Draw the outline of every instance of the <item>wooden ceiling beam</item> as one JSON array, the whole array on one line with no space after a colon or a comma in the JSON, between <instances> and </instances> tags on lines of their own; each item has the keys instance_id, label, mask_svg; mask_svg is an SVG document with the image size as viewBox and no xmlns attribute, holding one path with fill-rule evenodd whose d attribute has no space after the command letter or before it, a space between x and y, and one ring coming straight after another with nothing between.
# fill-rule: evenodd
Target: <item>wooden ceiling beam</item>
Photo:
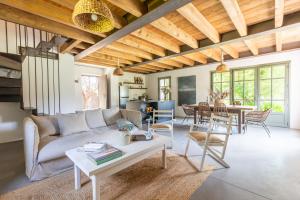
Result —
<instances>
[{"instance_id":1,"label":"wooden ceiling beam","mask_svg":"<svg viewBox=\"0 0 300 200\"><path fill-rule=\"evenodd\" d=\"M152 62L148 65L156 66L162 68L169 69L173 69L173 67L166 64L161 63L157 62Z\"/></svg>"},{"instance_id":2,"label":"wooden ceiling beam","mask_svg":"<svg viewBox=\"0 0 300 200\"><path fill-rule=\"evenodd\" d=\"M139 0L107 0L107 1L116 6L121 8L129 13L133 14L134 16L139 17L146 13L147 11L147 6Z\"/></svg>"},{"instance_id":3,"label":"wooden ceiling beam","mask_svg":"<svg viewBox=\"0 0 300 200\"><path fill-rule=\"evenodd\" d=\"M151 72L142 71L130 68L125 68L124 71L132 73L137 73L148 74Z\"/></svg>"},{"instance_id":4,"label":"wooden ceiling beam","mask_svg":"<svg viewBox=\"0 0 300 200\"><path fill-rule=\"evenodd\" d=\"M84 43L82 42L80 43L75 47L83 50L91 46L90 44Z\"/></svg>"},{"instance_id":5,"label":"wooden ceiling beam","mask_svg":"<svg viewBox=\"0 0 300 200\"><path fill-rule=\"evenodd\" d=\"M164 48L161 47L153 44L144 40L139 38L132 35L128 35L118 40L118 42L125 44L129 46L137 48L159 56L166 56Z\"/></svg>"},{"instance_id":6,"label":"wooden ceiling beam","mask_svg":"<svg viewBox=\"0 0 300 200\"><path fill-rule=\"evenodd\" d=\"M275 33L276 49L277 52L282 51L282 47L283 43L282 33L280 32L276 32L278 33Z\"/></svg>"},{"instance_id":7,"label":"wooden ceiling beam","mask_svg":"<svg viewBox=\"0 0 300 200\"><path fill-rule=\"evenodd\" d=\"M171 36L189 46L193 48L198 48L198 43L196 39L192 36L180 28L176 26L173 22L164 17L161 18L151 23L151 25L160 30Z\"/></svg>"},{"instance_id":8,"label":"wooden ceiling beam","mask_svg":"<svg viewBox=\"0 0 300 200\"><path fill-rule=\"evenodd\" d=\"M132 69L135 69L143 71L152 72L156 72L157 70L150 69L140 66L139 67L135 67Z\"/></svg>"},{"instance_id":9,"label":"wooden ceiling beam","mask_svg":"<svg viewBox=\"0 0 300 200\"><path fill-rule=\"evenodd\" d=\"M68 43L64 43L60 48L60 53L66 53L73 49L74 48L80 43L82 42L79 40L72 40L72 41Z\"/></svg>"},{"instance_id":10,"label":"wooden ceiling beam","mask_svg":"<svg viewBox=\"0 0 300 200\"><path fill-rule=\"evenodd\" d=\"M154 66L149 65L145 64L145 65L140 66L147 69L150 69L158 71L163 71L166 69L156 67Z\"/></svg>"},{"instance_id":11,"label":"wooden ceiling beam","mask_svg":"<svg viewBox=\"0 0 300 200\"><path fill-rule=\"evenodd\" d=\"M119 58L112 56L102 54L98 53L95 52L95 53L89 55L89 57L92 57L101 59L115 62L116 63L118 62L118 58L119 60L119 62L125 64L133 64L133 62L122 58Z\"/></svg>"},{"instance_id":12,"label":"wooden ceiling beam","mask_svg":"<svg viewBox=\"0 0 300 200\"><path fill-rule=\"evenodd\" d=\"M275 28L281 27L283 25L284 11L284 0L275 0Z\"/></svg>"},{"instance_id":13,"label":"wooden ceiling beam","mask_svg":"<svg viewBox=\"0 0 300 200\"><path fill-rule=\"evenodd\" d=\"M108 64L112 66L117 67L117 63L113 61L109 61L104 59L102 59L91 57L87 56L89 57L85 57L85 58L81 60L91 61L100 63L104 64ZM124 64L119 64L119 66L124 66Z\"/></svg>"},{"instance_id":14,"label":"wooden ceiling beam","mask_svg":"<svg viewBox=\"0 0 300 200\"><path fill-rule=\"evenodd\" d=\"M93 44L97 42L101 39L100 37L72 27L41 17L23 11L3 4L0 4L0 13L1 19L31 27L45 31L58 34L61 35L88 43Z\"/></svg>"},{"instance_id":15,"label":"wooden ceiling beam","mask_svg":"<svg viewBox=\"0 0 300 200\"><path fill-rule=\"evenodd\" d=\"M124 54L124 53L119 51L106 48L102 48L102 49L96 52L103 54L117 57L137 62L141 62L144 61L140 58L136 56L129 54Z\"/></svg>"},{"instance_id":16,"label":"wooden ceiling beam","mask_svg":"<svg viewBox=\"0 0 300 200\"><path fill-rule=\"evenodd\" d=\"M118 40L123 37L130 34L131 33L160 18L173 11L192 1L193 0L171 0L173 1L168 1L164 3L160 6L153 10L140 17L121 29L113 33L99 42L75 56L75 60L79 60L84 57L104 47L113 42Z\"/></svg>"},{"instance_id":17,"label":"wooden ceiling beam","mask_svg":"<svg viewBox=\"0 0 300 200\"><path fill-rule=\"evenodd\" d=\"M244 40L244 42L249 49L252 53L254 55L258 55L259 52L257 47L255 43L256 42L254 42L251 40Z\"/></svg>"},{"instance_id":18,"label":"wooden ceiling beam","mask_svg":"<svg viewBox=\"0 0 300 200\"><path fill-rule=\"evenodd\" d=\"M186 54L183 56L193 60L197 62L199 62L203 64L207 64L207 60L206 56L205 56L202 54L198 52L194 52L196 53Z\"/></svg>"},{"instance_id":19,"label":"wooden ceiling beam","mask_svg":"<svg viewBox=\"0 0 300 200\"><path fill-rule=\"evenodd\" d=\"M244 40L252 40L256 38L262 37L269 36L277 32L282 32L291 30L295 30L300 28L300 11L285 15L284 20L283 26L278 28L274 28L274 20L272 19L262 22L248 26L248 35L241 37L236 30L228 32L222 34L220 38L222 39L220 43L212 44L209 39L204 39L200 41L200 47L195 49L190 48L186 46L181 46L182 52L178 53L167 52L167 55L163 57L159 57L152 60L134 64L126 67L131 67L146 64L150 64L153 62L159 62L159 61L172 58L172 57L183 56L187 54L198 52L208 49L215 48L219 48L225 45L230 45L236 43L244 42Z\"/></svg>"},{"instance_id":20,"label":"wooden ceiling beam","mask_svg":"<svg viewBox=\"0 0 300 200\"><path fill-rule=\"evenodd\" d=\"M235 59L239 57L239 52L235 49L229 45L224 45L220 47L221 49L233 58L235 58Z\"/></svg>"},{"instance_id":21,"label":"wooden ceiling beam","mask_svg":"<svg viewBox=\"0 0 300 200\"><path fill-rule=\"evenodd\" d=\"M192 60L188 58L182 56L178 56L178 57L171 58L171 59L183 64L190 66L193 66L195 62Z\"/></svg>"},{"instance_id":22,"label":"wooden ceiling beam","mask_svg":"<svg viewBox=\"0 0 300 200\"><path fill-rule=\"evenodd\" d=\"M194 26L205 35L212 41L215 43L221 42L220 41L220 37L218 32L212 25L202 14L193 4L194 3L190 3L176 10L186 19Z\"/></svg>"},{"instance_id":23,"label":"wooden ceiling beam","mask_svg":"<svg viewBox=\"0 0 300 200\"><path fill-rule=\"evenodd\" d=\"M98 63L100 62L89 60L83 59L79 61L76 61L77 64L78 62L81 63L90 64L100 66L106 67L110 67L115 68L116 66L111 64L105 63Z\"/></svg>"},{"instance_id":24,"label":"wooden ceiling beam","mask_svg":"<svg viewBox=\"0 0 300 200\"><path fill-rule=\"evenodd\" d=\"M174 67L178 68L182 68L183 66L184 65L173 60L168 59L170 60L164 59L162 60L157 61L160 63L161 63Z\"/></svg>"},{"instance_id":25,"label":"wooden ceiling beam","mask_svg":"<svg viewBox=\"0 0 300 200\"><path fill-rule=\"evenodd\" d=\"M201 53L205 55L210 58L214 59L214 60L219 62L220 60L221 62L221 51L218 49L207 49L200 52Z\"/></svg>"},{"instance_id":26,"label":"wooden ceiling beam","mask_svg":"<svg viewBox=\"0 0 300 200\"><path fill-rule=\"evenodd\" d=\"M125 53L130 54L143 58L150 60L154 59L153 58L152 54L149 53L140 49L126 45L122 43L116 42L113 43L107 46L107 48L117 50Z\"/></svg>"},{"instance_id":27,"label":"wooden ceiling beam","mask_svg":"<svg viewBox=\"0 0 300 200\"><path fill-rule=\"evenodd\" d=\"M144 27L140 29L131 33L133 35L140 38L145 40L154 44L162 47L171 51L178 53L180 52L180 47L172 42L162 35L152 30L147 27Z\"/></svg>"},{"instance_id":28,"label":"wooden ceiling beam","mask_svg":"<svg viewBox=\"0 0 300 200\"><path fill-rule=\"evenodd\" d=\"M227 13L237 30L241 36L246 36L247 34L247 25L244 17L242 13L238 4L237 0L220 0Z\"/></svg>"}]
</instances>

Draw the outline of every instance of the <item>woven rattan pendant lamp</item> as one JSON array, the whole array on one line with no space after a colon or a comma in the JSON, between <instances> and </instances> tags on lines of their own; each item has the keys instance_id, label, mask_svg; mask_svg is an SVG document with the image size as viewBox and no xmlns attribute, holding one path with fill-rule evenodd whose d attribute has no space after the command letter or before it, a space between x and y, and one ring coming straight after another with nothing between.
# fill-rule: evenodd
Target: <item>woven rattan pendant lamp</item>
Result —
<instances>
[{"instance_id":1,"label":"woven rattan pendant lamp","mask_svg":"<svg viewBox=\"0 0 300 200\"><path fill-rule=\"evenodd\" d=\"M78 26L86 30L88 30L97 33L102 33L111 31L114 27L114 23L111 11L110 10L106 4L101 0L80 0L76 3L72 16L73 22Z\"/></svg>"},{"instance_id":2,"label":"woven rattan pendant lamp","mask_svg":"<svg viewBox=\"0 0 300 200\"><path fill-rule=\"evenodd\" d=\"M224 59L223 52L221 49L221 64L217 66L216 71L216 72L220 72L218 73L229 71L229 70L228 66L224 63Z\"/></svg>"},{"instance_id":3,"label":"woven rattan pendant lamp","mask_svg":"<svg viewBox=\"0 0 300 200\"><path fill-rule=\"evenodd\" d=\"M123 76L124 75L124 71L120 68L119 63L119 57L118 59L117 68L113 71L113 75L118 76Z\"/></svg>"}]
</instances>

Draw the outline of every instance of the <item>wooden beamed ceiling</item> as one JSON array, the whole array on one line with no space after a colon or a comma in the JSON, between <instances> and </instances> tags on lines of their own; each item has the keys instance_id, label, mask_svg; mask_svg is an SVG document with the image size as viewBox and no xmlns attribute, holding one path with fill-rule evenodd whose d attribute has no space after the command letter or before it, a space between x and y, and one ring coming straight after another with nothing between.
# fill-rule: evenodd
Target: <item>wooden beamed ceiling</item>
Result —
<instances>
[{"instance_id":1,"label":"wooden beamed ceiling","mask_svg":"<svg viewBox=\"0 0 300 200\"><path fill-rule=\"evenodd\" d=\"M235 59L247 56L285 50L299 47L300 7L300 0L251 0L212 0L208 1L198 0L174 0L170 1L158 0L143 1L139 0L104 0L112 12L115 23L115 30L111 32L98 34L84 30L74 25L71 18L74 6L78 0L33 0L29 2L25 0L0 0L0 18L9 21L36 28L67 37L68 41L60 47L60 52L74 54L77 62L113 67L119 62L121 67L126 71L142 73L150 73L178 69L221 61L221 50L227 59ZM158 5L157 9L151 5Z\"/></svg>"}]
</instances>

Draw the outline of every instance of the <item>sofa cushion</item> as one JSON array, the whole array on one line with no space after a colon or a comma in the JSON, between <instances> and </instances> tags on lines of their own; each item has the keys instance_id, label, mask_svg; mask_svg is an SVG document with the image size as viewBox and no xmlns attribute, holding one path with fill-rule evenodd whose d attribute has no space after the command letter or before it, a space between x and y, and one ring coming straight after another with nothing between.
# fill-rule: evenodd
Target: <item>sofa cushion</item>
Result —
<instances>
[{"instance_id":1,"label":"sofa cushion","mask_svg":"<svg viewBox=\"0 0 300 200\"><path fill-rule=\"evenodd\" d=\"M121 112L120 112L119 108L113 108L109 109L104 109L102 110L103 116L105 121L108 126L111 125L115 124L117 121L117 120L122 118Z\"/></svg>"},{"instance_id":2,"label":"sofa cushion","mask_svg":"<svg viewBox=\"0 0 300 200\"><path fill-rule=\"evenodd\" d=\"M58 135L60 132L58 122L56 118L57 117L51 116L36 116L32 115L31 117L35 124L37 125L40 138L43 138L49 136Z\"/></svg>"},{"instance_id":3,"label":"sofa cushion","mask_svg":"<svg viewBox=\"0 0 300 200\"><path fill-rule=\"evenodd\" d=\"M83 112L78 112L80 113L64 114L58 114L57 117L60 130L61 134L62 135L64 136L69 135L73 133L83 132L84 131L88 131L89 129L86 123L85 117L85 113Z\"/></svg>"},{"instance_id":4,"label":"sofa cushion","mask_svg":"<svg viewBox=\"0 0 300 200\"><path fill-rule=\"evenodd\" d=\"M103 117L102 110L103 109L96 109L94 110L89 110L85 111L85 116L87 124L89 127L90 128L96 128L106 126L106 124Z\"/></svg>"},{"instance_id":5,"label":"sofa cushion","mask_svg":"<svg viewBox=\"0 0 300 200\"><path fill-rule=\"evenodd\" d=\"M40 150L38 156L38 163L44 162L59 158L65 157L65 152L68 150L78 147L82 146L87 143L90 142L104 142L109 143L113 145L117 145L112 142L114 140L113 137L115 137L116 133L120 133L116 130L114 130L107 127L102 127L96 129L85 132L77 133L65 136L61 136L56 139L51 141L43 146ZM97 134L100 133L102 134Z\"/></svg>"}]
</instances>

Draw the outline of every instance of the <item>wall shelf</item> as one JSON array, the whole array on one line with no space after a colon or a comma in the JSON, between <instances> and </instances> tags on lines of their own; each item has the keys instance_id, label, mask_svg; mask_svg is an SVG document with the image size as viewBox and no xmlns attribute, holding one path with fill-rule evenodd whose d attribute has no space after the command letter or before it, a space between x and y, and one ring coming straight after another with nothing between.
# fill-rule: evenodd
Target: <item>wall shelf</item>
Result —
<instances>
[{"instance_id":1,"label":"wall shelf","mask_svg":"<svg viewBox=\"0 0 300 200\"><path fill-rule=\"evenodd\" d=\"M130 84L139 85L143 85L145 83L141 83L127 82L123 82L123 84Z\"/></svg>"},{"instance_id":2,"label":"wall shelf","mask_svg":"<svg viewBox=\"0 0 300 200\"><path fill-rule=\"evenodd\" d=\"M148 88L144 88L143 86L143 88L139 88L135 87L137 88L131 87L128 89L146 89Z\"/></svg>"}]
</instances>

